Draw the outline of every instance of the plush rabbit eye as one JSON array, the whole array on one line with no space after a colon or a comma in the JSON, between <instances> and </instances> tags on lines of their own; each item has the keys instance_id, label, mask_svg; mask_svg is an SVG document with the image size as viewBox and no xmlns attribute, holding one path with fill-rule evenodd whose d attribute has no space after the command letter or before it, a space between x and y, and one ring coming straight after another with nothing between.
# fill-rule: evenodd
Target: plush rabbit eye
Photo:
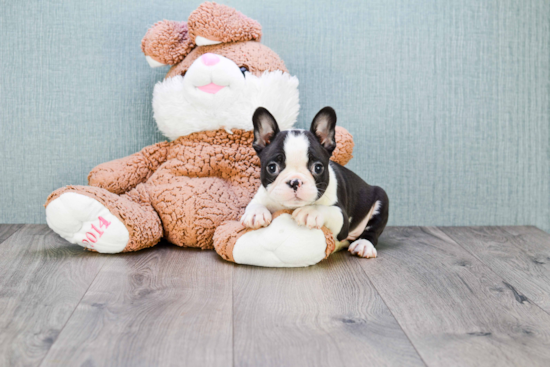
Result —
<instances>
[{"instance_id":1,"label":"plush rabbit eye","mask_svg":"<svg viewBox=\"0 0 550 367\"><path fill-rule=\"evenodd\" d=\"M242 66L241 68L240 66L240 70L242 73L244 77L245 73L245 72L249 72L248 68L246 66Z\"/></svg>"},{"instance_id":2,"label":"plush rabbit eye","mask_svg":"<svg viewBox=\"0 0 550 367\"><path fill-rule=\"evenodd\" d=\"M315 163L313 169L314 173L318 175L324 172L324 166L320 163Z\"/></svg>"},{"instance_id":3,"label":"plush rabbit eye","mask_svg":"<svg viewBox=\"0 0 550 367\"><path fill-rule=\"evenodd\" d=\"M279 169L279 167L277 163L271 163L267 165L267 169L268 173L272 174L277 174Z\"/></svg>"}]
</instances>

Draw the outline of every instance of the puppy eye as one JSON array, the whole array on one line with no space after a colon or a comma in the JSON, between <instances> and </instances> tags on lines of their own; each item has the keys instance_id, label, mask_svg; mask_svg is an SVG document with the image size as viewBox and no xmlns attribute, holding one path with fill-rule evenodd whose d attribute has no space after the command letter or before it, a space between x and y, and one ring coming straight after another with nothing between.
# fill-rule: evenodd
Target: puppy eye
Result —
<instances>
[{"instance_id":1,"label":"puppy eye","mask_svg":"<svg viewBox=\"0 0 550 367\"><path fill-rule=\"evenodd\" d=\"M314 166L314 173L318 175L322 173L323 173L324 169L324 166L320 163L316 163Z\"/></svg>"},{"instance_id":2,"label":"puppy eye","mask_svg":"<svg viewBox=\"0 0 550 367\"><path fill-rule=\"evenodd\" d=\"M271 163L267 165L267 169L268 173L273 174L274 174L278 173L279 167L276 163Z\"/></svg>"},{"instance_id":3,"label":"puppy eye","mask_svg":"<svg viewBox=\"0 0 550 367\"><path fill-rule=\"evenodd\" d=\"M241 68L240 66L240 70L242 73L244 77L245 73L245 72L249 72L248 68L246 66L242 66Z\"/></svg>"}]
</instances>

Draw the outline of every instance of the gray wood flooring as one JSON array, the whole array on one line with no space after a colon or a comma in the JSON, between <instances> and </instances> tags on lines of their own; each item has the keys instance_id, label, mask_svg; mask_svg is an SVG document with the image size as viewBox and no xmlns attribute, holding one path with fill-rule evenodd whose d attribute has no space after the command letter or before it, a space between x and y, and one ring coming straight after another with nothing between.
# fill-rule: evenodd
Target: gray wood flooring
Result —
<instances>
[{"instance_id":1,"label":"gray wood flooring","mask_svg":"<svg viewBox=\"0 0 550 367\"><path fill-rule=\"evenodd\" d=\"M179 248L166 244L132 254L104 255L88 252L63 240L43 225L0 225L0 366L445 366L550 366L550 235L534 227L389 227L381 238L376 259L366 260L341 252L314 267L293 269L270 269L236 265L225 262L213 252Z\"/></svg>"}]
</instances>

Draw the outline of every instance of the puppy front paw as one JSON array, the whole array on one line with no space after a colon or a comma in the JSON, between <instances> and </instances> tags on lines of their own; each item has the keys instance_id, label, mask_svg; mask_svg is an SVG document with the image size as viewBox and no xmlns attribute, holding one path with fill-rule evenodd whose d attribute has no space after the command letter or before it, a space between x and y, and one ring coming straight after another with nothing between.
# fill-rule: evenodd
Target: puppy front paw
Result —
<instances>
[{"instance_id":1,"label":"puppy front paw","mask_svg":"<svg viewBox=\"0 0 550 367\"><path fill-rule=\"evenodd\" d=\"M259 205L255 205L252 207L247 207L245 213L241 219L241 223L244 227L249 228L256 229L267 226L271 223L272 216L269 210L263 206Z\"/></svg>"},{"instance_id":2,"label":"puppy front paw","mask_svg":"<svg viewBox=\"0 0 550 367\"><path fill-rule=\"evenodd\" d=\"M311 229L314 228L320 229L324 224L325 219L323 213L315 206L307 206L296 209L293 213L292 216L297 223L297 224L302 226L306 226Z\"/></svg>"},{"instance_id":3,"label":"puppy front paw","mask_svg":"<svg viewBox=\"0 0 550 367\"><path fill-rule=\"evenodd\" d=\"M377 251L371 242L364 239L360 239L355 241L349 246L348 251L353 254L365 258L377 258Z\"/></svg>"}]
</instances>

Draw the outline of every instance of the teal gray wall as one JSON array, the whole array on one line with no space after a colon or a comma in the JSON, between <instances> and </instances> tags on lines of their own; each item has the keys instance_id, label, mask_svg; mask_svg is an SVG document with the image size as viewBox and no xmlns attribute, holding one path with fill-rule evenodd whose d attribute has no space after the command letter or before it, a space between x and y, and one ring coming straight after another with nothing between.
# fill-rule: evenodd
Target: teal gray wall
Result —
<instances>
[{"instance_id":1,"label":"teal gray wall","mask_svg":"<svg viewBox=\"0 0 550 367\"><path fill-rule=\"evenodd\" d=\"M260 21L264 30L263 42L281 55L291 72L300 78L301 110L299 125L306 128L317 109L329 104L338 111L339 123L353 133L356 143L354 158L348 165L370 183L385 187L391 199L391 225L500 225L531 224L550 231L550 89L550 2L546 0L445 1L441 0L302 1L290 0L268 1L221 1ZM51 191L66 184L85 184L88 171L99 163L128 155L162 139L152 118L151 97L154 83L162 79L167 70L149 69L140 50L140 41L149 26L160 19L185 20L201 1L1 1L0 10L0 223L44 223L43 203Z\"/></svg>"}]
</instances>

